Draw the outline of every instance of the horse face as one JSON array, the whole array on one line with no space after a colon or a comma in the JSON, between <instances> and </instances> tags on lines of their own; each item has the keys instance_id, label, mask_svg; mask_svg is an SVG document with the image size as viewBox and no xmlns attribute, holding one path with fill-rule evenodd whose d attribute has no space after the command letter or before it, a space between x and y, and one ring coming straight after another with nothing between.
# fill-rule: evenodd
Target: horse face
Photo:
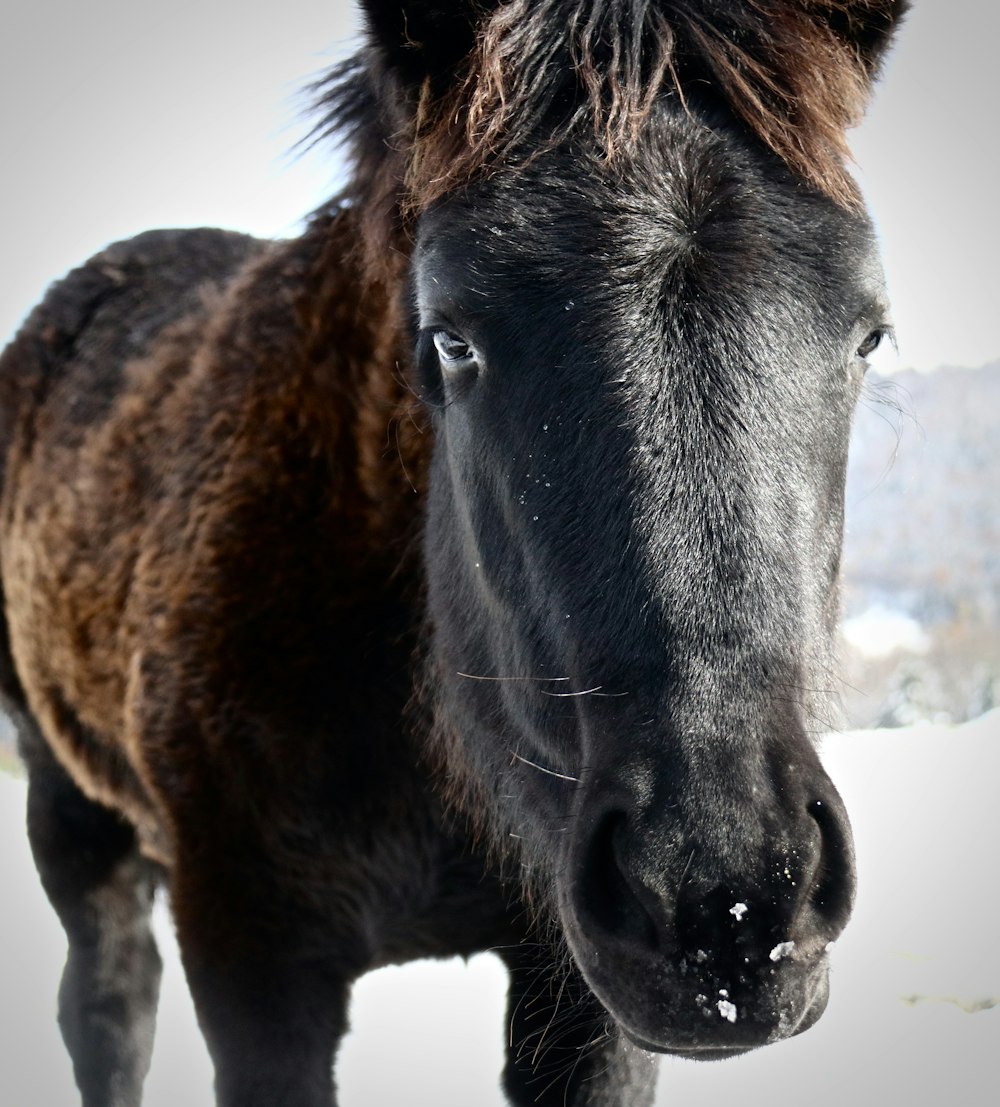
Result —
<instances>
[{"instance_id":1,"label":"horse face","mask_svg":"<svg viewBox=\"0 0 1000 1107\"><path fill-rule=\"evenodd\" d=\"M629 165L614 172L558 150L517 174L496 176L441 204L420 220L414 266L418 377L436 429L425 534L438 722L469 796L489 807L488 822L547 890L580 970L626 1034L648 1048L715 1056L794 1034L816 1021L826 1001L826 951L850 915L854 884L850 824L812 745L826 723L849 424L867 354L887 328L868 222L801 188L775 162L682 117L663 115Z\"/></svg>"}]
</instances>

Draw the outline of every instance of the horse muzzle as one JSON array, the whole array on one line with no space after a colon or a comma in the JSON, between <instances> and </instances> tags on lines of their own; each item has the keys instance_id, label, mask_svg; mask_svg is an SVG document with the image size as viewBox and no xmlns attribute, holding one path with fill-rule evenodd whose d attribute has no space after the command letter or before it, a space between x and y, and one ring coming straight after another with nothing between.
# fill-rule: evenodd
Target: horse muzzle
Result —
<instances>
[{"instance_id":1,"label":"horse muzzle","mask_svg":"<svg viewBox=\"0 0 1000 1107\"><path fill-rule=\"evenodd\" d=\"M848 919L854 896L853 848L847 819L834 787L823 774L814 776L807 801L803 796L780 811L744 811L723 830L692 832L690 810L684 819L667 806L628 809L619 792L613 803L605 792L582 802L567 865L556 879L558 909L570 949L588 984L630 1040L646 1049L708 1059L729 1056L789 1037L810 1028L822 1014L828 999L828 950ZM666 809L670 819L653 816Z\"/></svg>"}]
</instances>

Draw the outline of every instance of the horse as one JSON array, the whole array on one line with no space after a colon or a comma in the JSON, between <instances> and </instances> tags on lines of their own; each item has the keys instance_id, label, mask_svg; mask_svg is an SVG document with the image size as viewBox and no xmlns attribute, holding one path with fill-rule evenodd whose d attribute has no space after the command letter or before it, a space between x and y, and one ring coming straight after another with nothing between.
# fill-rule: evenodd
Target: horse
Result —
<instances>
[{"instance_id":1,"label":"horse","mask_svg":"<svg viewBox=\"0 0 1000 1107\"><path fill-rule=\"evenodd\" d=\"M828 1002L828 951L850 916L856 881L849 819L816 751L835 705L834 650L847 440L868 356L891 330L873 231L846 164L846 131L862 114L905 2L870 0L364 0L365 38L357 54L316 83L317 139L338 135L351 163L350 183L291 240L270 242L210 229L151 231L107 248L52 287L0 359L0 574L3 592L0 681L29 777L27 829L41 881L69 939L58 1016L85 1107L137 1106L151 1053L161 963L148 924L154 891L166 885L187 980L214 1065L219 1107L329 1107L352 981L379 965L494 950L510 972L505 1093L513 1107L641 1107L652 1102L657 1054L720 1060L811 1028Z\"/></svg>"}]
</instances>

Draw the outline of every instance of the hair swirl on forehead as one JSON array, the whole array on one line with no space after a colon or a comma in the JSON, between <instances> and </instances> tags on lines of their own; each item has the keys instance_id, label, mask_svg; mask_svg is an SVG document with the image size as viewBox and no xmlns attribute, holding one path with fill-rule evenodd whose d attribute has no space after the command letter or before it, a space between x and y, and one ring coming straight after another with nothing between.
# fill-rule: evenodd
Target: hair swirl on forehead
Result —
<instances>
[{"instance_id":1,"label":"hair swirl on forehead","mask_svg":"<svg viewBox=\"0 0 1000 1107\"><path fill-rule=\"evenodd\" d=\"M459 184L501 165L518 162L569 136L589 134L609 164L634 143L657 97L668 87L681 98L701 84L714 87L738 118L801 177L840 204L856 204L857 190L846 168L846 130L861 119L868 97L873 67L850 30L861 8L865 19L891 24L897 4L890 0L708 0L506 0L484 20L462 82L438 98L429 81L423 89L407 183L418 210Z\"/></svg>"}]
</instances>

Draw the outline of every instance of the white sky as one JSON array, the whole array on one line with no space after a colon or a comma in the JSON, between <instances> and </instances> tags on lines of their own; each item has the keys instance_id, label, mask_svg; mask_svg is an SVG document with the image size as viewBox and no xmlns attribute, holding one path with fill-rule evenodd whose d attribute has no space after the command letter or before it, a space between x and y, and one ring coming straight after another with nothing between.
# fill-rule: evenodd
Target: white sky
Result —
<instances>
[{"instance_id":1,"label":"white sky","mask_svg":"<svg viewBox=\"0 0 1000 1107\"><path fill-rule=\"evenodd\" d=\"M344 0L288 0L276 6L188 0L140 5L131 0L92 0L88 3L16 0L5 8L0 50L0 147L4 168L0 183L0 342L7 336L50 281L108 242L157 225L221 225L265 235L293 233L300 218L330 194L337 170L333 156L319 151L294 164L286 151L304 132L294 95L305 77L329 63L354 24L353 5ZM946 362L975 366L1000 357L998 326L1000 226L997 205L995 45L1000 39L1000 6L978 0L917 0L870 115L854 142L865 188L880 229L903 364L927 368Z\"/></svg>"}]
</instances>

